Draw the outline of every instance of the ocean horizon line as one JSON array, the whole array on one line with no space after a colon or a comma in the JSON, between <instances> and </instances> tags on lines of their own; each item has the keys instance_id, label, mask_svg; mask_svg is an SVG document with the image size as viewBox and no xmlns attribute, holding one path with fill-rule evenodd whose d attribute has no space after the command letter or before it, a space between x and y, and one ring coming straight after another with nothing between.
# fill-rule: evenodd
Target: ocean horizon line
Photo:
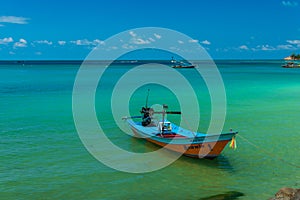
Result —
<instances>
[{"instance_id":1,"label":"ocean horizon line","mask_svg":"<svg viewBox=\"0 0 300 200\"><path fill-rule=\"evenodd\" d=\"M161 64L171 64L170 60L168 59L162 60L164 59L152 59L154 60L145 59L135 60L137 59L128 60L130 59L122 60L87 60L73 59L75 60L70 59L66 60L60 59L56 60L52 59L45 59L41 60L0 60L0 65L21 65L48 64L76 64L76 65L84 63L89 64L108 64L112 63L117 64L147 64L155 62ZM190 62L211 62L209 61L220 62L224 61L226 62L230 61L235 62L276 62L283 61L283 59L214 59L212 60L193 60Z\"/></svg>"}]
</instances>

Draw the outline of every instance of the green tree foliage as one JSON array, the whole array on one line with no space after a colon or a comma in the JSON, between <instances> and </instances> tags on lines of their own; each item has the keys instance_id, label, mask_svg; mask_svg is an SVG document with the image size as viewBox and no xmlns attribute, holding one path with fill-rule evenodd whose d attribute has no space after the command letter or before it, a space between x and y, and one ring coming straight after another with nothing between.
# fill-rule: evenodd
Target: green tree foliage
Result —
<instances>
[{"instance_id":1,"label":"green tree foliage","mask_svg":"<svg viewBox=\"0 0 300 200\"><path fill-rule=\"evenodd\" d=\"M300 54L297 54L297 55L294 53L289 56L294 60L299 60L300 58Z\"/></svg>"}]
</instances>

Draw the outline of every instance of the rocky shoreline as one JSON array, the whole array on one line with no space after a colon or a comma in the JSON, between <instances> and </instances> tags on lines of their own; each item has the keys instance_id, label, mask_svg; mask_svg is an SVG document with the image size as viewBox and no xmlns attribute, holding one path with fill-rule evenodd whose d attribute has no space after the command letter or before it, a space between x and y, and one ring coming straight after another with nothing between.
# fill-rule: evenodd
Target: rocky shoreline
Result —
<instances>
[{"instance_id":1,"label":"rocky shoreline","mask_svg":"<svg viewBox=\"0 0 300 200\"><path fill-rule=\"evenodd\" d=\"M285 187L283 188L281 188L275 195L275 197L268 199L271 200L300 200L300 189L297 189Z\"/></svg>"}]
</instances>

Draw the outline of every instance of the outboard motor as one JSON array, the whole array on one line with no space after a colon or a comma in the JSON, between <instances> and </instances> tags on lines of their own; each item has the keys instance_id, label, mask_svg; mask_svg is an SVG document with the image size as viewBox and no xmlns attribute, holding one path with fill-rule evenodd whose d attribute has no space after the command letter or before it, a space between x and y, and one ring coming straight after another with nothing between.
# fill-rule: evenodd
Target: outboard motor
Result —
<instances>
[{"instance_id":1,"label":"outboard motor","mask_svg":"<svg viewBox=\"0 0 300 200\"><path fill-rule=\"evenodd\" d=\"M142 119L142 125L144 126L148 126L151 122L151 118L153 114L154 110L152 108L142 107L141 113L143 114Z\"/></svg>"}]
</instances>

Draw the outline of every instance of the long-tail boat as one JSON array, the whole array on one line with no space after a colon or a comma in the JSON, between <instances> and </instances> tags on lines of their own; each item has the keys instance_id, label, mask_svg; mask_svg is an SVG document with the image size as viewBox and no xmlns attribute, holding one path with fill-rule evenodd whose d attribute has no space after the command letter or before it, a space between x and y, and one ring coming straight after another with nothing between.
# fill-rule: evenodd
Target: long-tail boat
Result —
<instances>
[{"instance_id":1,"label":"long-tail boat","mask_svg":"<svg viewBox=\"0 0 300 200\"><path fill-rule=\"evenodd\" d=\"M189 130L183 128L165 119L165 114L181 114L181 112L175 111L167 111L168 107L167 105L163 105L163 110L158 112L154 111L154 109L147 106L148 96L147 97L146 106L142 108L141 112L142 116L123 117L124 120L126 120L133 132L136 137L145 139L148 141L157 145L182 154L186 156L197 158L214 158L218 156L223 150L230 140L231 142L230 146L235 147L235 137L239 132L230 130L229 132L225 133L208 134L196 132ZM162 114L162 120L157 120L152 116L155 114ZM134 121L134 119L142 119L138 121Z\"/></svg>"}]
</instances>

